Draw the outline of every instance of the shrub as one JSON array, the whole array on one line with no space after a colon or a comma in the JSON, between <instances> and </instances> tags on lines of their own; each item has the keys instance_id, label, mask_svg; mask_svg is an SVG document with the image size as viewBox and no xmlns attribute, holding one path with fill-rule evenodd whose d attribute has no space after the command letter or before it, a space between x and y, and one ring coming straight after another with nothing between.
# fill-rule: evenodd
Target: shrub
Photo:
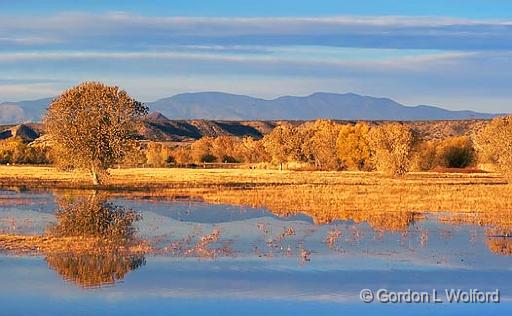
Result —
<instances>
[{"instance_id":1,"label":"shrub","mask_svg":"<svg viewBox=\"0 0 512 316\"><path fill-rule=\"evenodd\" d=\"M440 142L439 146L437 148L436 153L436 157L438 162L438 166L452 168L465 168L470 166L474 164L475 160L475 153L472 142L470 138L466 136L462 136L458 137L450 137Z\"/></svg>"},{"instance_id":2,"label":"shrub","mask_svg":"<svg viewBox=\"0 0 512 316\"><path fill-rule=\"evenodd\" d=\"M459 136L457 137L449 137L443 140L431 141L427 141L419 144L415 153L413 161L414 169L424 171L432 170L437 167L450 168L465 168L474 165L476 159L472 141L468 136Z\"/></svg>"},{"instance_id":3,"label":"shrub","mask_svg":"<svg viewBox=\"0 0 512 316\"><path fill-rule=\"evenodd\" d=\"M411 168L414 170L423 171L428 171L433 169L438 166L437 149L438 143L435 141L425 141L418 144L418 145L414 153L411 164Z\"/></svg>"}]
</instances>

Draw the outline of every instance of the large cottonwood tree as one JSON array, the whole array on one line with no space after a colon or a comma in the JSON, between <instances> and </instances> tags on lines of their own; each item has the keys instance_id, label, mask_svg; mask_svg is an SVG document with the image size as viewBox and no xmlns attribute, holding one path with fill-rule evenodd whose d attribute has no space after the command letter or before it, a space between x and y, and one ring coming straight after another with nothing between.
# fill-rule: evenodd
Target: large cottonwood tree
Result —
<instances>
[{"instance_id":1,"label":"large cottonwood tree","mask_svg":"<svg viewBox=\"0 0 512 316\"><path fill-rule=\"evenodd\" d=\"M387 123L380 126L372 128L369 133L369 138L372 155L378 170L393 175L402 175L408 172L411 162L414 146L417 140L415 135L410 128L400 123Z\"/></svg>"},{"instance_id":2,"label":"large cottonwood tree","mask_svg":"<svg viewBox=\"0 0 512 316\"><path fill-rule=\"evenodd\" d=\"M337 155L340 160L343 167L349 170L357 170L370 171L373 167L370 159L371 151L369 143L368 136L370 129L369 125L366 123L358 123L354 125L348 124L342 125L336 142Z\"/></svg>"},{"instance_id":3,"label":"large cottonwood tree","mask_svg":"<svg viewBox=\"0 0 512 316\"><path fill-rule=\"evenodd\" d=\"M512 115L495 118L474 135L475 146L479 157L479 162L494 164L499 171L512 175Z\"/></svg>"},{"instance_id":4,"label":"large cottonwood tree","mask_svg":"<svg viewBox=\"0 0 512 316\"><path fill-rule=\"evenodd\" d=\"M44 119L45 131L50 140L56 163L65 167L88 170L91 174L93 183L97 186L101 181L101 177L112 165L121 161L130 150L138 124L143 116L147 114L147 107L132 98L124 91L115 86L110 86L97 82L85 82L64 92L51 103Z\"/></svg>"}]
</instances>

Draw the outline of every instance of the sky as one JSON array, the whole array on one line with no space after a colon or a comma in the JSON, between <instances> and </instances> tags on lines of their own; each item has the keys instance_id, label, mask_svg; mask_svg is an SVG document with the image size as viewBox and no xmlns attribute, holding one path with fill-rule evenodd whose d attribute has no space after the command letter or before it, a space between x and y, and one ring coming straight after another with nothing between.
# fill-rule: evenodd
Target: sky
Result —
<instances>
[{"instance_id":1,"label":"sky","mask_svg":"<svg viewBox=\"0 0 512 316\"><path fill-rule=\"evenodd\" d=\"M150 1L128 0L51 1L33 0L0 1L0 102L27 100L58 95L61 91L84 81L99 81L120 86L137 99L147 102L185 92L218 91L269 98L285 95L306 95L319 91L342 93L350 92L380 97L389 97L408 105L431 104L450 109L469 109L484 112L512 112L512 0L360 0L356 1L310 0L226 0Z\"/></svg>"}]
</instances>

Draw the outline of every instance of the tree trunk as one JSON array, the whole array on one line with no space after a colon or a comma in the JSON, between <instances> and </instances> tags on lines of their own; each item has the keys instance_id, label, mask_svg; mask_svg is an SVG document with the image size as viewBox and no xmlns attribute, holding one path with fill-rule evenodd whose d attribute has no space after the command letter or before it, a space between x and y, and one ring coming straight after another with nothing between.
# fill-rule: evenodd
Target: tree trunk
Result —
<instances>
[{"instance_id":1,"label":"tree trunk","mask_svg":"<svg viewBox=\"0 0 512 316\"><path fill-rule=\"evenodd\" d=\"M96 186L100 184L100 181L99 176L97 172L95 167L93 165L91 168L91 173L93 184L94 185Z\"/></svg>"},{"instance_id":2,"label":"tree trunk","mask_svg":"<svg viewBox=\"0 0 512 316\"><path fill-rule=\"evenodd\" d=\"M92 180L94 185L99 185L99 179L97 173L94 171L92 171Z\"/></svg>"}]
</instances>

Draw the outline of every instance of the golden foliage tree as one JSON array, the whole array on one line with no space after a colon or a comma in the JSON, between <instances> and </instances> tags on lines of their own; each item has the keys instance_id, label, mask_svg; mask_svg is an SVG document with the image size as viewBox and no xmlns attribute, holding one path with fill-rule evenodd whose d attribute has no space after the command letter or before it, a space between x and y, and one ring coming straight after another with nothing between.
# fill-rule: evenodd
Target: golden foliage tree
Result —
<instances>
[{"instance_id":1,"label":"golden foliage tree","mask_svg":"<svg viewBox=\"0 0 512 316\"><path fill-rule=\"evenodd\" d=\"M341 125L336 145L337 151L337 155L345 169L352 170L357 170L368 171L372 169L372 165L370 159L370 148L368 136L370 129L367 123L358 123L355 125Z\"/></svg>"},{"instance_id":2,"label":"golden foliage tree","mask_svg":"<svg viewBox=\"0 0 512 316\"><path fill-rule=\"evenodd\" d=\"M269 154L271 156L272 162L278 164L282 170L283 166L283 163L290 161L299 161L302 154L301 147L301 138L298 129L288 124L284 124L273 129L271 133L267 135L263 138L263 142L265 149Z\"/></svg>"},{"instance_id":3,"label":"golden foliage tree","mask_svg":"<svg viewBox=\"0 0 512 316\"><path fill-rule=\"evenodd\" d=\"M337 140L340 129L340 125L328 120L317 120L312 127L314 131L310 143L316 167L320 169L329 170L336 170L341 168L341 163L337 154Z\"/></svg>"},{"instance_id":4,"label":"golden foliage tree","mask_svg":"<svg viewBox=\"0 0 512 316\"><path fill-rule=\"evenodd\" d=\"M142 167L146 165L148 161L147 152L149 147L142 143L134 143L131 147L129 153L125 155L123 159L119 164L120 166L127 167Z\"/></svg>"},{"instance_id":5,"label":"golden foliage tree","mask_svg":"<svg viewBox=\"0 0 512 316\"><path fill-rule=\"evenodd\" d=\"M251 137L245 137L239 145L238 151L241 158L244 162L254 163L261 162L265 162L270 161L270 156L266 150L262 140L256 140Z\"/></svg>"},{"instance_id":6,"label":"golden foliage tree","mask_svg":"<svg viewBox=\"0 0 512 316\"><path fill-rule=\"evenodd\" d=\"M477 133L474 138L475 146L479 157L479 161L481 162L494 164L500 171L507 173L512 173L512 114L511 116L507 116L495 118Z\"/></svg>"},{"instance_id":7,"label":"golden foliage tree","mask_svg":"<svg viewBox=\"0 0 512 316\"><path fill-rule=\"evenodd\" d=\"M96 82L85 82L64 92L51 103L44 119L45 130L52 141L52 148L56 153L57 163L62 166L88 170L91 174L93 183L97 185L101 180L100 176L110 167L114 164L121 161L130 149L138 122L147 112L147 107L131 98L125 91L113 86L109 86Z\"/></svg>"},{"instance_id":8,"label":"golden foliage tree","mask_svg":"<svg viewBox=\"0 0 512 316\"><path fill-rule=\"evenodd\" d=\"M148 145L146 152L146 162L149 166L154 167L164 167L168 165L172 161L173 157L171 156L172 152L170 148L167 145L159 143L151 142Z\"/></svg>"},{"instance_id":9,"label":"golden foliage tree","mask_svg":"<svg viewBox=\"0 0 512 316\"><path fill-rule=\"evenodd\" d=\"M172 156L177 164L187 164L191 162L192 160L190 152L190 148L189 148L185 146L178 146L177 148L173 150L172 155Z\"/></svg>"},{"instance_id":10,"label":"golden foliage tree","mask_svg":"<svg viewBox=\"0 0 512 316\"><path fill-rule=\"evenodd\" d=\"M373 152L372 156L375 161L376 166L379 171L394 175L404 175L409 169L415 141L415 136L412 130L406 126L400 123L386 123L386 124L370 129L369 136L370 144Z\"/></svg>"},{"instance_id":11,"label":"golden foliage tree","mask_svg":"<svg viewBox=\"0 0 512 316\"><path fill-rule=\"evenodd\" d=\"M193 161L197 163L214 162L216 158L213 154L213 146L214 138L206 136L196 141L191 145L190 152L190 156Z\"/></svg>"},{"instance_id":12,"label":"golden foliage tree","mask_svg":"<svg viewBox=\"0 0 512 316\"><path fill-rule=\"evenodd\" d=\"M214 139L212 143L212 153L218 162L229 163L239 162L237 150L241 142L239 138L231 136L219 136Z\"/></svg>"},{"instance_id":13,"label":"golden foliage tree","mask_svg":"<svg viewBox=\"0 0 512 316\"><path fill-rule=\"evenodd\" d=\"M412 161L412 169L418 171L426 171L431 170L438 166L439 161L437 156L438 154L437 149L438 145L438 141L431 140L427 141L424 141L418 144L413 156Z\"/></svg>"}]
</instances>

